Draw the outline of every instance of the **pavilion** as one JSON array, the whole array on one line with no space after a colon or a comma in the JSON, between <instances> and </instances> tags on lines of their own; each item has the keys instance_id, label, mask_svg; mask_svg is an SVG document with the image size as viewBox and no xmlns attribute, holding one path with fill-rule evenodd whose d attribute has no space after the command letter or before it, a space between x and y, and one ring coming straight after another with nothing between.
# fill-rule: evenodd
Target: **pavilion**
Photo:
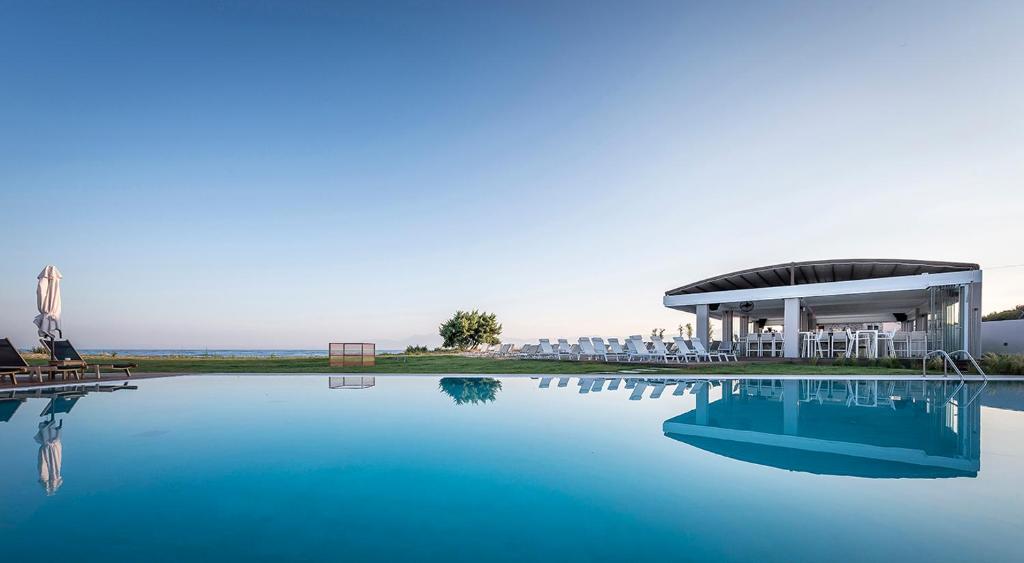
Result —
<instances>
[{"instance_id":1,"label":"pavilion","mask_svg":"<svg viewBox=\"0 0 1024 563\"><path fill-rule=\"evenodd\" d=\"M796 358L801 356L800 333L825 325L879 322L899 322L902 330L928 332L928 350L942 349L950 353L965 350L972 355L979 355L980 344L982 272L978 264L955 262L889 259L837 259L787 263L755 268L719 275L667 291L662 301L666 307L697 315L696 335L703 341L707 339L710 318L721 320L723 335L733 335L736 322L741 342L753 327L783 326L783 357ZM723 338L721 346L731 348L733 338Z\"/></svg>"}]
</instances>

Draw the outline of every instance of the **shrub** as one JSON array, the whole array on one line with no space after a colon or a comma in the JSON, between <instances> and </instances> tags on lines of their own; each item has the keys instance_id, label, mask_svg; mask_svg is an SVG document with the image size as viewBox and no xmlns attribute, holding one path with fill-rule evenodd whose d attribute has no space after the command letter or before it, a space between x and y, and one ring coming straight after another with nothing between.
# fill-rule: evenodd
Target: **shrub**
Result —
<instances>
[{"instance_id":1,"label":"shrub","mask_svg":"<svg viewBox=\"0 0 1024 563\"><path fill-rule=\"evenodd\" d=\"M410 355L425 354L429 352L428 347L424 346L409 345L405 350L405 354Z\"/></svg>"},{"instance_id":2,"label":"shrub","mask_svg":"<svg viewBox=\"0 0 1024 563\"><path fill-rule=\"evenodd\" d=\"M983 355L980 362L986 373L1001 375L1024 375L1024 355L1018 354L998 354L989 352Z\"/></svg>"}]
</instances>

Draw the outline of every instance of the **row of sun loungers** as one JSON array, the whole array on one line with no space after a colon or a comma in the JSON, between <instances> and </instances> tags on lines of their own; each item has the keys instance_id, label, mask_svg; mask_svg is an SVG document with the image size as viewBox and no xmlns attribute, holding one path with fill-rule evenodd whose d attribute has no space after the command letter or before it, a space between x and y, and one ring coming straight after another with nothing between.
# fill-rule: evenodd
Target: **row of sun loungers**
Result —
<instances>
[{"instance_id":1,"label":"row of sun loungers","mask_svg":"<svg viewBox=\"0 0 1024 563\"><path fill-rule=\"evenodd\" d=\"M30 365L7 338L1 338L0 343L0 380L7 379L11 385L18 385L18 376L25 375L35 378L37 382L42 382L44 374L54 379L58 376L75 378L80 381L86 373L93 372L98 380L102 371L112 370L122 372L126 376L131 376L130 369L137 367L134 363L90 363L85 360L68 340L59 340L52 343L55 360L46 365ZM48 340L41 340L46 347L52 346Z\"/></svg>"},{"instance_id":2,"label":"row of sun loungers","mask_svg":"<svg viewBox=\"0 0 1024 563\"><path fill-rule=\"evenodd\" d=\"M614 362L674 363L725 361L737 361L736 355L729 351L708 351L699 339L687 340L681 337L673 337L673 342L667 344L659 337L653 337L646 343L641 336L635 335L625 339L624 345L616 338L610 338L606 341L599 337L590 338L584 337L579 338L576 344L571 344L565 339L559 339L554 344L548 339L540 339L538 344L527 344L516 350L509 344L503 344L496 348L481 351L484 356L527 359L584 360Z\"/></svg>"}]
</instances>

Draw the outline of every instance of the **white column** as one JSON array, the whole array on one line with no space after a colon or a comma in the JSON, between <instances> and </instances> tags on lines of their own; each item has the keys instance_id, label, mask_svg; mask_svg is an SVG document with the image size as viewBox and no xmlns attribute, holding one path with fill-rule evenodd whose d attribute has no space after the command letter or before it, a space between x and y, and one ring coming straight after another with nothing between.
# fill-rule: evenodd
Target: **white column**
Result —
<instances>
[{"instance_id":1,"label":"white column","mask_svg":"<svg viewBox=\"0 0 1024 563\"><path fill-rule=\"evenodd\" d=\"M709 352L711 343L707 339L709 324L709 305L705 304L701 304L696 306L697 323L694 337L699 339L704 345Z\"/></svg>"},{"instance_id":2,"label":"white column","mask_svg":"<svg viewBox=\"0 0 1024 563\"><path fill-rule=\"evenodd\" d=\"M786 298L784 301L784 334L785 338L784 347L784 356L787 358L800 358L799 338L800 326L800 298Z\"/></svg>"},{"instance_id":3,"label":"white column","mask_svg":"<svg viewBox=\"0 0 1024 563\"><path fill-rule=\"evenodd\" d=\"M727 311L722 314L722 331L721 340L722 344L720 349L725 350L732 350L733 332L733 321L734 313L731 311Z\"/></svg>"}]
</instances>

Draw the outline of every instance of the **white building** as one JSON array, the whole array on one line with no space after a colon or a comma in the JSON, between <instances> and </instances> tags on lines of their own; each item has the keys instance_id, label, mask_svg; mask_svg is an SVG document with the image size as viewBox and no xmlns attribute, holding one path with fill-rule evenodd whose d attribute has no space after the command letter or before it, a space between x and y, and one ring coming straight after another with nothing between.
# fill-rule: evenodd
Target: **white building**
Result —
<instances>
[{"instance_id":1,"label":"white building","mask_svg":"<svg viewBox=\"0 0 1024 563\"><path fill-rule=\"evenodd\" d=\"M982 273L978 264L932 261L885 259L844 259L786 263L723 274L666 291L663 302L666 307L697 315L696 335L705 340L710 318L722 320L722 335L732 335L737 322L741 340L750 330L767 325L782 325L784 337L784 357L800 358L800 332L813 330L820 324L900 323L904 330L928 331L928 350L942 349L950 353L964 349L976 357L980 352L981 299ZM723 346L731 347L731 338L723 338Z\"/></svg>"}]
</instances>

